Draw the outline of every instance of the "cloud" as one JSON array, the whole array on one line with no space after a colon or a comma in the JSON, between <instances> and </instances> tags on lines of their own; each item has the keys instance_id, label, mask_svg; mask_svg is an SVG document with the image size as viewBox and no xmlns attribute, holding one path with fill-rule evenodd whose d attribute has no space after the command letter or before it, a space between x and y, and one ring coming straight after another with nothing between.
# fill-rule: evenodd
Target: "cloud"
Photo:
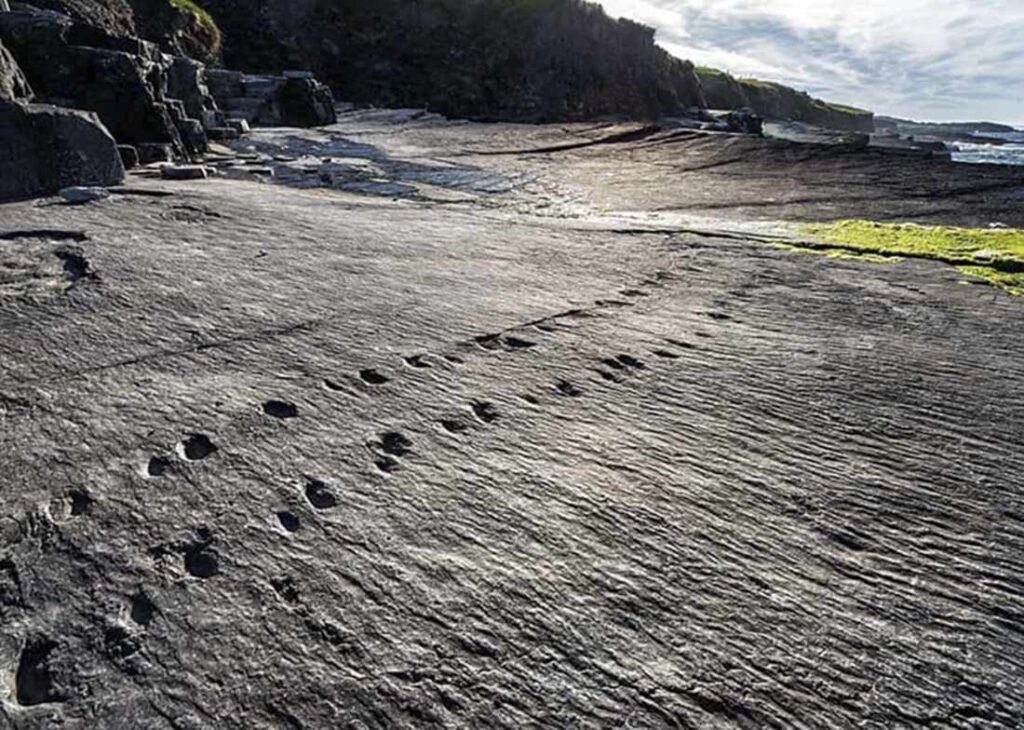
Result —
<instances>
[{"instance_id":1,"label":"cloud","mask_svg":"<svg viewBox=\"0 0 1024 730\"><path fill-rule=\"evenodd\" d=\"M724 68L738 75L756 76L788 83L829 99L871 108L879 112L922 119L989 119L1024 124L1024 3L1020 0L715 0L598 0L612 16L627 17L657 27L659 43L673 54L699 63Z\"/></svg>"}]
</instances>

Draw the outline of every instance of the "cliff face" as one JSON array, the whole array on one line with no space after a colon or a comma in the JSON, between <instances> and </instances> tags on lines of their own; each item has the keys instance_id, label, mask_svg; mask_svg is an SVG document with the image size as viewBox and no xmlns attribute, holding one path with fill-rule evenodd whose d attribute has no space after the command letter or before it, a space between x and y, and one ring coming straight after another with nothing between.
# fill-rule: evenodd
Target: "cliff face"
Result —
<instances>
[{"instance_id":1,"label":"cliff face","mask_svg":"<svg viewBox=\"0 0 1024 730\"><path fill-rule=\"evenodd\" d=\"M578 0L254 0L210 0L205 4L225 33L224 59L227 66L255 71L294 67L310 68L329 83L342 99L391 106L422 106L451 116L524 121L575 120L614 114L652 118L704 103L692 64L674 59L654 44L654 30L629 21L610 19L598 6Z\"/></svg>"},{"instance_id":2,"label":"cliff face","mask_svg":"<svg viewBox=\"0 0 1024 730\"><path fill-rule=\"evenodd\" d=\"M776 83L750 79L738 79L727 73L713 69L697 68L706 102L710 108L730 109L748 107L767 119L790 120L832 129L870 133L874 131L874 115L870 112L830 103L812 97L808 94Z\"/></svg>"}]
</instances>

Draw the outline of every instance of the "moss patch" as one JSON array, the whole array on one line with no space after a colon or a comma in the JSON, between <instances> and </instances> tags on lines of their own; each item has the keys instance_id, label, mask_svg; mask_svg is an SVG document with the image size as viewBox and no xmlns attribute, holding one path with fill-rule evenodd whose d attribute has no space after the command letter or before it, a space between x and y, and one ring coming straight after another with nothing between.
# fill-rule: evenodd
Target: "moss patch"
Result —
<instances>
[{"instance_id":1,"label":"moss patch","mask_svg":"<svg viewBox=\"0 0 1024 730\"><path fill-rule=\"evenodd\" d=\"M193 0L169 0L171 5L192 15L207 38L204 39L212 54L216 55L220 51L222 43L222 36L221 31L213 17L203 8Z\"/></svg>"},{"instance_id":2,"label":"moss patch","mask_svg":"<svg viewBox=\"0 0 1024 730\"><path fill-rule=\"evenodd\" d=\"M857 255L916 258L940 261L953 265L965 274L982 278L1018 296L1024 296L1024 229L977 229L909 224L888 224L862 220L844 220L828 224L811 224L803 226L803 231L817 239L813 242L797 244L798 248L824 253L839 251Z\"/></svg>"}]
</instances>

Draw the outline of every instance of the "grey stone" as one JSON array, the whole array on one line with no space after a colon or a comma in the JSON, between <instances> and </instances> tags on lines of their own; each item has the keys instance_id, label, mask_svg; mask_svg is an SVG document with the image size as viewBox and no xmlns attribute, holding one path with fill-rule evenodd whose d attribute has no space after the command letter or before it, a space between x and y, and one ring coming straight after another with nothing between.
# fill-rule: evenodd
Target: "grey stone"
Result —
<instances>
[{"instance_id":1,"label":"grey stone","mask_svg":"<svg viewBox=\"0 0 1024 730\"><path fill-rule=\"evenodd\" d=\"M163 178L171 180L191 180L206 179L209 173L206 167L198 165L170 165L161 168L161 174Z\"/></svg>"},{"instance_id":2,"label":"grey stone","mask_svg":"<svg viewBox=\"0 0 1024 730\"><path fill-rule=\"evenodd\" d=\"M240 119L230 119L226 120L226 125L236 130L240 134L245 134L251 131L248 120L242 118Z\"/></svg>"},{"instance_id":3,"label":"grey stone","mask_svg":"<svg viewBox=\"0 0 1024 730\"><path fill-rule=\"evenodd\" d=\"M110 193L108 189L103 187L87 186L74 186L60 189L57 194L70 204L82 204L106 199L110 197Z\"/></svg>"},{"instance_id":4,"label":"grey stone","mask_svg":"<svg viewBox=\"0 0 1024 730\"><path fill-rule=\"evenodd\" d=\"M121 183L124 178L124 169L114 139L94 114L52 106L0 100L0 136L7 153L0 156L0 201L51 194L70 186L107 186Z\"/></svg>"}]
</instances>

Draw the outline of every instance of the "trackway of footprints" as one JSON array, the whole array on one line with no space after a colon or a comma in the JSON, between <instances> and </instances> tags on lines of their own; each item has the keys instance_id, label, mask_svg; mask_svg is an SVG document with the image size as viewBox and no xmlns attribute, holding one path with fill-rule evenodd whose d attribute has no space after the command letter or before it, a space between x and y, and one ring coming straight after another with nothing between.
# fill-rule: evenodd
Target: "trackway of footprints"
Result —
<instances>
[{"instance_id":1,"label":"trackway of footprints","mask_svg":"<svg viewBox=\"0 0 1024 730\"><path fill-rule=\"evenodd\" d=\"M404 357L399 365L414 369L445 368L454 373L472 357L525 352L542 347L544 338L559 336L561 320L584 318L621 307L632 306L672 276L663 272L637 286L620 292L621 299L600 300L588 308L571 310L457 344L456 352L422 353ZM678 339L667 338L650 350L647 359L626 352L595 357L578 381L559 378L550 384L549 397L572 399L586 398L588 386L613 387L660 365L669 365L681 357L680 351L696 346ZM157 545L147 550L155 566L194 579L207 580L221 573L221 559L215 547L215 533L209 526L194 528L190 537ZM57 644L45 637L35 637L24 644L15 673L15 699L23 706L66 701L50 674L48 659ZM180 464L200 464L217 455L218 447L207 434L191 432L167 450L153 455L142 466L143 477L159 480ZM141 587L131 599L129 614L134 629L120 624L105 636L107 651L119 658L131 657L142 648L142 634L161 610ZM439 414L433 422L448 435L459 435L477 428L499 427L503 413L494 402L472 399L461 412ZM403 459L414 453L415 443L400 430L387 430L367 439L366 446L374 465L385 478L401 469ZM331 511L340 505L338 488L329 480L303 474L298 483L302 497L315 512ZM51 518L58 521L87 517L94 501L85 491L74 491L50 503ZM300 418L302 414L295 404L271 397L259 406L265 419L286 420ZM392 379L384 367L362 369L352 377L364 391L385 388ZM292 509L282 508L273 515L285 535L302 530L302 518ZM289 578L271 580L273 589L285 602L298 603L299 597ZM530 405L540 405L545 394L516 392L517 397ZM347 385L324 379L324 390L351 392ZM721 323L732 318L716 311L703 313ZM311 618L311 629L321 635L326 629ZM0 578L14 568L0 561Z\"/></svg>"},{"instance_id":2,"label":"trackway of footprints","mask_svg":"<svg viewBox=\"0 0 1024 730\"><path fill-rule=\"evenodd\" d=\"M583 318L621 307L631 307L673 278L668 272L661 272L634 287L621 290L621 298L597 300L592 307L570 310L494 333L480 335L469 341L456 343L458 354L449 351L420 353L404 357L398 366L416 369L444 368L454 373L472 357L501 353L522 353L542 347L543 338L559 335L559 321ZM553 397L570 399L585 398L590 383L614 387L659 365L668 365L681 358L680 350L695 349L696 345L678 339L666 338L643 357L627 353L611 354L594 358L586 372L578 380L555 379L547 393ZM161 559L176 555L187 575L202 579L216 575L220 569L216 553L210 549L214 539L207 528L199 529L193 541L152 549L153 558ZM144 476L155 479L165 476L177 462L198 463L215 456L219 448L206 434L191 433L166 452L153 455L143 467ZM385 477L402 470L403 459L414 452L415 443L399 430L388 430L369 438L365 445L375 468ZM504 414L495 403L485 400L471 400L462 411L439 414L432 422L446 433L456 435L498 424ZM339 505L338 490L330 481L310 475L302 475L299 485L304 499L314 511L330 511ZM352 379L361 389L370 391L387 387L393 378L389 369L380 367L360 369ZM269 399L259 405L263 415L270 419L288 420L302 417L298 406L285 400ZM302 519L293 509L282 509L274 515L282 530L290 534L302 529ZM352 392L346 384L324 379L323 386L327 392ZM531 405L540 405L543 394L517 392L517 398ZM731 319L727 314L705 311L707 316L719 322Z\"/></svg>"}]
</instances>

